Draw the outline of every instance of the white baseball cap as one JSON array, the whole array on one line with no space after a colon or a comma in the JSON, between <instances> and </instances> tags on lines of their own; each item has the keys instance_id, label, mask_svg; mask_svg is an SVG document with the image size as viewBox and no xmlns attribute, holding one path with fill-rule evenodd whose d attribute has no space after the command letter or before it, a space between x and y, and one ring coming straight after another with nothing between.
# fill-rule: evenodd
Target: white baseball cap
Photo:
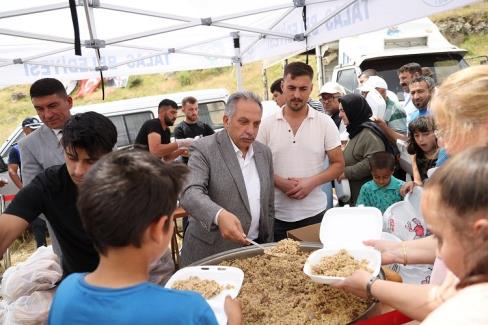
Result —
<instances>
[{"instance_id":1,"label":"white baseball cap","mask_svg":"<svg viewBox=\"0 0 488 325\"><path fill-rule=\"evenodd\" d=\"M370 91L377 88L388 89L388 87L386 81L382 78L378 76L370 76L363 84L362 86L358 87L358 88L361 92L365 92Z\"/></svg>"},{"instance_id":2,"label":"white baseball cap","mask_svg":"<svg viewBox=\"0 0 488 325\"><path fill-rule=\"evenodd\" d=\"M339 84L335 82L327 82L322 86L320 90L320 94L326 93L328 94L332 94L339 93L343 95L347 94L346 93L345 89Z\"/></svg>"}]
</instances>

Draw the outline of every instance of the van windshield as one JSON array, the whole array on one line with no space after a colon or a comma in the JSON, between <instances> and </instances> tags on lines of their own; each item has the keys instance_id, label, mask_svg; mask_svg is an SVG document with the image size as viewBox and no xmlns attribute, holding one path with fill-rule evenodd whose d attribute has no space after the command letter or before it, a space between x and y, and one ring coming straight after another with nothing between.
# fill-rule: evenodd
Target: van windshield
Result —
<instances>
[{"instance_id":1,"label":"van windshield","mask_svg":"<svg viewBox=\"0 0 488 325\"><path fill-rule=\"evenodd\" d=\"M433 73L433 77L437 85L441 83L445 78L451 74L468 66L461 54L455 53L435 53L433 54L423 54L403 56L398 56L386 58L381 58L366 60L360 65L362 71L372 68L377 70L379 76L386 80L389 90L390 90L397 94L400 101L404 101L403 94L403 90L399 84L397 71L402 65L413 62L419 63L423 67L427 67L431 69Z\"/></svg>"}]
</instances>

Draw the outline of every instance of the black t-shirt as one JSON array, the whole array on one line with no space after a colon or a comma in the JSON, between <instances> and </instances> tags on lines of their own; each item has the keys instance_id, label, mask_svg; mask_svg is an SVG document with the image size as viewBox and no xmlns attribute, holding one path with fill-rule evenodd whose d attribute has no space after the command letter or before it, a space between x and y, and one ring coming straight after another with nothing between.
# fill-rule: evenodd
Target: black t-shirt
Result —
<instances>
[{"instance_id":1,"label":"black t-shirt","mask_svg":"<svg viewBox=\"0 0 488 325\"><path fill-rule=\"evenodd\" d=\"M5 213L17 216L30 223L42 212L50 223L59 242L62 254L62 264L64 276L77 272L91 272L96 268L99 262L99 257L82 225L80 217L76 207L76 202L78 194L76 186L70 178L65 164L51 167L41 173L29 184L21 189L6 210Z\"/></svg>"},{"instance_id":2,"label":"black t-shirt","mask_svg":"<svg viewBox=\"0 0 488 325\"><path fill-rule=\"evenodd\" d=\"M341 117L340 117L338 112L334 114L331 117L339 130L340 127L341 121L342 120Z\"/></svg>"},{"instance_id":3,"label":"black t-shirt","mask_svg":"<svg viewBox=\"0 0 488 325\"><path fill-rule=\"evenodd\" d=\"M189 124L184 121L180 122L174 131L174 135L176 139L193 138L197 136L206 136L211 135L215 133L213 129L207 124L199 121L193 124ZM189 157L182 157L185 164L189 163L188 162Z\"/></svg>"},{"instance_id":4,"label":"black t-shirt","mask_svg":"<svg viewBox=\"0 0 488 325\"><path fill-rule=\"evenodd\" d=\"M215 133L213 129L207 124L199 121L193 124L189 124L184 121L180 122L174 131L174 135L176 139L193 138L197 136L206 136L211 135Z\"/></svg>"},{"instance_id":5,"label":"black t-shirt","mask_svg":"<svg viewBox=\"0 0 488 325\"><path fill-rule=\"evenodd\" d=\"M163 129L161 125L161 121L157 118L146 121L144 124L143 124L137 135L135 142L137 144L143 145L147 147L148 145L148 134L155 132L161 135L161 144L169 144L171 141L171 133L169 128Z\"/></svg>"}]
</instances>

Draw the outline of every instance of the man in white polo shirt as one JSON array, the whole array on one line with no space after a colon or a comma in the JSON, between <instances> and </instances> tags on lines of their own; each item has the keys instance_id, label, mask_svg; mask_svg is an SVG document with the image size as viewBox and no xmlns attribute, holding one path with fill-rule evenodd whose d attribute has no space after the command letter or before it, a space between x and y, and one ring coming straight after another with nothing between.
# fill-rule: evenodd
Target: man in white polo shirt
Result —
<instances>
[{"instance_id":1,"label":"man in white polo shirt","mask_svg":"<svg viewBox=\"0 0 488 325\"><path fill-rule=\"evenodd\" d=\"M318 112L310 107L307 102L312 91L313 69L307 64L300 62L292 62L285 67L282 89L286 102L285 106L278 112L265 119L261 124L258 135L257 140L269 146L272 152L273 158L275 193L275 212L274 241L286 238L287 231L308 225L321 222L327 203L327 199L325 193L321 191L321 185L337 178L344 171L344 160L340 145L339 131L330 116ZM324 160L329 157L329 167L324 170Z\"/></svg>"}]
</instances>

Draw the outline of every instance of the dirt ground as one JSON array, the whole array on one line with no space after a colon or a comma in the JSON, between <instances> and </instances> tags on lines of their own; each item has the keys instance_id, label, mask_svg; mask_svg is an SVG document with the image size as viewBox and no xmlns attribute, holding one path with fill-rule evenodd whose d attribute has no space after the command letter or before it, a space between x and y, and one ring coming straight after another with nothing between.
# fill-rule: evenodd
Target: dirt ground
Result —
<instances>
[{"instance_id":1,"label":"dirt ground","mask_svg":"<svg viewBox=\"0 0 488 325\"><path fill-rule=\"evenodd\" d=\"M22 239L17 239L11 247L10 250L10 254L12 266L24 261L36 250L36 244L34 239L32 236L28 236ZM0 262L0 278L5 270L5 259Z\"/></svg>"}]
</instances>

